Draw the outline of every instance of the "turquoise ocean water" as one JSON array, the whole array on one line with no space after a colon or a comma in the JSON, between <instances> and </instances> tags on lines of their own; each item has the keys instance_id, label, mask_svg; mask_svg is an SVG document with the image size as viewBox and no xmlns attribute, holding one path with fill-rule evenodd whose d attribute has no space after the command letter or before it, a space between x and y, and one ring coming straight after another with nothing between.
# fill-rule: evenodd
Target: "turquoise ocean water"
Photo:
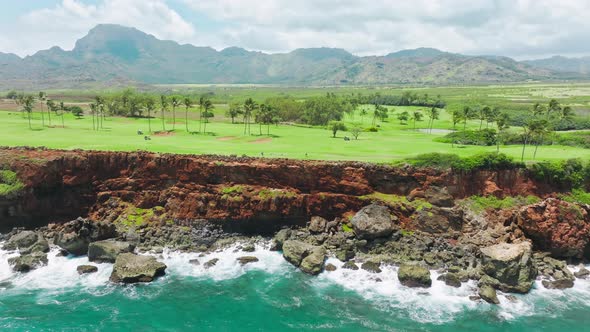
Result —
<instances>
[{"instance_id":1,"label":"turquoise ocean water","mask_svg":"<svg viewBox=\"0 0 590 332\"><path fill-rule=\"evenodd\" d=\"M79 276L75 266L89 262L85 258L57 257L55 249L49 254L49 265L23 275L12 273L5 260L13 253L0 252L0 330L7 331L209 331L424 331L590 331L590 281L577 281L574 288L566 291L546 290L539 285L528 295L518 296L517 303L512 303L501 294L499 306L473 302L467 298L476 292L474 283L469 283L456 290L435 280L431 289L411 289L401 286L397 280L395 267L385 267L380 274L340 269L313 277L303 274L284 261L280 254L258 247L254 253L261 261L244 266L237 264L236 258L250 253L243 253L231 248L202 257L197 255L166 252L158 257L168 265L167 275L151 284L126 286L114 285L107 281L113 266L99 263L99 273ZM220 259L215 267L208 269L190 264L190 258L198 258L202 263L214 257ZM333 259L329 260L338 267L343 263Z\"/></svg>"}]
</instances>

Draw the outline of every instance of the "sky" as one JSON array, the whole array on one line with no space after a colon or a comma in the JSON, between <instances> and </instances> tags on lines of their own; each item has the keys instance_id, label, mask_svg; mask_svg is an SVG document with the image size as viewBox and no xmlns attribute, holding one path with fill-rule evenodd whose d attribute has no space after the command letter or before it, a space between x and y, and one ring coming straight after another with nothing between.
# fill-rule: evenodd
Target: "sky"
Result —
<instances>
[{"instance_id":1,"label":"sky","mask_svg":"<svg viewBox=\"0 0 590 332\"><path fill-rule=\"evenodd\" d=\"M297 48L318 47L342 48L356 55L384 55L391 52L420 47L431 47L451 52L475 55L501 55L521 59L543 58L554 55L575 56L590 55L590 0L296 0L19 0L4 0L0 14L0 52L13 53L24 56L55 46L68 50L73 48L76 40L82 37L97 24L111 23L134 27L162 39L221 49L232 46L271 53L287 52Z\"/></svg>"}]
</instances>

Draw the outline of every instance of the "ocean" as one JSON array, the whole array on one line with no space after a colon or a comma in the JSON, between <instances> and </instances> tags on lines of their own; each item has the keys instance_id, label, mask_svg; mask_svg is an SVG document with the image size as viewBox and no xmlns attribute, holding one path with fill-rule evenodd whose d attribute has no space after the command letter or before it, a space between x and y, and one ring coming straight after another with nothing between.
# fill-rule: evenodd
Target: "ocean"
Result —
<instances>
[{"instance_id":1,"label":"ocean","mask_svg":"<svg viewBox=\"0 0 590 332\"><path fill-rule=\"evenodd\" d=\"M25 274L12 273L6 259L16 254L0 250L0 330L5 331L325 331L329 330L350 331L590 331L590 280L576 280L574 288L566 290L547 290L538 282L529 294L516 296L518 301L512 302L499 292L501 304L497 306L470 300L469 296L477 293L475 282L464 283L460 288L452 288L437 280L437 272L432 270L433 286L428 289L413 289L402 286L398 281L395 267L382 267L383 272L375 274L362 270L353 271L339 268L333 272L324 272L318 276L306 275L285 261L279 252L269 251L265 245L259 245L254 253L240 252L235 246L200 257L198 253L182 253L167 251L155 255L168 266L167 275L149 284L118 285L108 282L113 264L97 264L99 271L93 274L78 276L76 266L89 263L87 257L59 257L57 248L50 251L48 265ZM259 261L242 266L235 259L247 255L257 256ZM203 263L217 257L219 262L209 269L203 268ZM340 267L343 263L331 257L328 262ZM192 265L188 260L197 258L201 265Z\"/></svg>"}]
</instances>

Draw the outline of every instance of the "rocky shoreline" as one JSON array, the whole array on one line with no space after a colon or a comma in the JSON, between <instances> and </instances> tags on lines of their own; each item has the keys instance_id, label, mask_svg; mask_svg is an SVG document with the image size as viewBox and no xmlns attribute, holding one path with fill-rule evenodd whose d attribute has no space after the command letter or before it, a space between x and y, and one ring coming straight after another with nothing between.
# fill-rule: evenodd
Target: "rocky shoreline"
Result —
<instances>
[{"instance_id":1,"label":"rocky shoreline","mask_svg":"<svg viewBox=\"0 0 590 332\"><path fill-rule=\"evenodd\" d=\"M256 243L271 242L270 250L282 251L284 259L309 275L334 272L338 267L324 262L331 256L345 263L339 268L355 270L361 269L375 274L377 282L382 267L389 265L398 266L398 279L403 286L427 288L432 286L431 270L436 270L440 280L450 287L458 287L471 280L477 282L478 291L469 298L475 301L481 300L495 304L499 303L496 292L525 294L531 290L536 279L542 280L543 287L550 289L564 289L573 287L576 279L590 278L590 272L582 266L573 274L567 265L585 262L585 257L574 248L552 247L547 251L532 250L539 247L539 238L529 239L520 227L519 216L530 210L565 203L551 198L542 202L513 211L512 225L503 224L503 234L496 228L488 228L467 233L429 233L418 230L409 232L402 229L393 211L386 206L373 203L363 208L347 220L339 218L331 221L315 215L306 225L280 229L272 238L224 232L218 223L202 221L192 223L155 225L135 228L81 218L62 224L52 224L32 230L16 229L2 236L3 250L18 251L19 255L8 260L13 271L24 273L47 264L47 256L50 246L58 246L64 255L86 255L91 263L114 263L110 281L117 283L149 282L165 274L166 266L154 257L143 253L157 254L165 248L187 252L207 253L240 244L239 249L245 253L253 252ZM259 260L255 255L245 255L236 259L242 266ZM196 258L189 263L207 268L217 264L216 259L201 262ZM79 275L96 272L98 267L92 265L78 266ZM555 256L556 250L571 256ZM470 221L464 218L462 227L467 227ZM581 221L573 219L574 224Z\"/></svg>"},{"instance_id":2,"label":"rocky shoreline","mask_svg":"<svg viewBox=\"0 0 590 332\"><path fill-rule=\"evenodd\" d=\"M379 280L379 274L385 266L396 266L399 283L407 287L432 288L432 270L448 287L458 287L467 282L475 282L479 288L472 295L473 300L499 303L497 292L523 294L530 291L535 280L541 280L543 287L550 289L572 288L577 279L590 278L590 272L582 266L573 273L568 266L586 263L590 256L590 206L562 201L544 184L531 179L521 170L488 171L471 174L453 174L435 170L391 167L357 163L306 162L130 153L80 152L28 149L0 149L3 167L16 171L26 188L18 196L0 200L0 224L28 226L14 229L0 236L4 251L18 251L19 255L8 259L13 271L24 273L47 264L47 251L54 246L61 248L63 255L87 255L90 263L114 263L110 280L115 283L149 282L165 274L166 266L155 257L166 248L183 252L209 253L238 244L244 255L237 258L238 264L245 265L259 260L253 253L256 243L270 242L271 250L281 251L286 261L308 274L330 273L338 269L365 270ZM537 200L503 208L474 209L469 195L500 197L534 195ZM188 263L208 268L218 263L215 259L204 261L194 259ZM80 274L94 273L98 268L92 264L77 267ZM332 257L344 262L339 267L325 262ZM83 216L73 220L65 219L73 213Z\"/></svg>"}]
</instances>

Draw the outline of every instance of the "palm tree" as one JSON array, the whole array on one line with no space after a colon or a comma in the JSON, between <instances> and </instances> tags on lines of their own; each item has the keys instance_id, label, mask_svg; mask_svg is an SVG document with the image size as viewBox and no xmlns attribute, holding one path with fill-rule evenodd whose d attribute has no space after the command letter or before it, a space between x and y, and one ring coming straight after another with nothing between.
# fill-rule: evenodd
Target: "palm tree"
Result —
<instances>
[{"instance_id":1,"label":"palm tree","mask_svg":"<svg viewBox=\"0 0 590 332\"><path fill-rule=\"evenodd\" d=\"M188 116L189 108L192 107L193 103L193 102L189 97L185 97L183 100L183 103L185 107L185 121L186 131L190 133L188 121Z\"/></svg>"},{"instance_id":2,"label":"palm tree","mask_svg":"<svg viewBox=\"0 0 590 332\"><path fill-rule=\"evenodd\" d=\"M203 110L207 100L208 100L206 96L201 96L199 99L198 103L199 107L199 133L201 133L202 120L203 116Z\"/></svg>"},{"instance_id":3,"label":"palm tree","mask_svg":"<svg viewBox=\"0 0 590 332\"><path fill-rule=\"evenodd\" d=\"M171 99L172 110L173 120L173 127L172 129L174 132L175 128L175 111L177 107L181 105L181 103L180 99L176 96L172 96Z\"/></svg>"},{"instance_id":4,"label":"palm tree","mask_svg":"<svg viewBox=\"0 0 590 332\"><path fill-rule=\"evenodd\" d=\"M233 103L231 104L230 105L227 114L227 116L231 117L232 123L233 125L235 122L235 118L242 114L243 114L242 105L240 104Z\"/></svg>"},{"instance_id":5,"label":"palm tree","mask_svg":"<svg viewBox=\"0 0 590 332\"><path fill-rule=\"evenodd\" d=\"M96 112L96 129L103 128L102 119L102 118L101 114L104 113L105 102L104 98L100 96L96 96L95 98Z\"/></svg>"},{"instance_id":6,"label":"palm tree","mask_svg":"<svg viewBox=\"0 0 590 332\"><path fill-rule=\"evenodd\" d=\"M497 142L497 152L499 152L499 147L501 142L501 138L505 130L509 129L509 121L510 119L508 114L506 113L498 113L498 114L495 119L495 121L498 131L496 140Z\"/></svg>"},{"instance_id":7,"label":"palm tree","mask_svg":"<svg viewBox=\"0 0 590 332\"><path fill-rule=\"evenodd\" d=\"M31 116L32 114L35 101L34 97L31 95L27 95L22 98L23 113L25 111L28 115L28 121L29 129L32 130L31 120Z\"/></svg>"},{"instance_id":8,"label":"palm tree","mask_svg":"<svg viewBox=\"0 0 590 332\"><path fill-rule=\"evenodd\" d=\"M433 133L432 132L434 121L435 120L439 118L440 111L435 107L433 107L429 110L428 114L429 120L430 118L429 125L429 133Z\"/></svg>"},{"instance_id":9,"label":"palm tree","mask_svg":"<svg viewBox=\"0 0 590 332\"><path fill-rule=\"evenodd\" d=\"M248 133L249 135L250 133L250 119L256 109L258 109L258 105L257 104L252 98L248 98L244 103L244 123L245 125L244 134Z\"/></svg>"},{"instance_id":10,"label":"palm tree","mask_svg":"<svg viewBox=\"0 0 590 332\"><path fill-rule=\"evenodd\" d=\"M204 102L203 108L204 110L203 115L205 118L205 120L203 130L204 135L206 132L206 126L208 122L208 118L213 116L214 115L210 112L213 108L214 110L214 105L212 103L209 99L206 99Z\"/></svg>"},{"instance_id":11,"label":"palm tree","mask_svg":"<svg viewBox=\"0 0 590 332\"><path fill-rule=\"evenodd\" d=\"M538 148L539 145L542 144L544 137L548 132L549 134L549 123L547 120L541 119L539 120L534 121L529 125L529 129L532 137L535 137L535 148L533 156L533 159L535 159Z\"/></svg>"},{"instance_id":12,"label":"palm tree","mask_svg":"<svg viewBox=\"0 0 590 332\"><path fill-rule=\"evenodd\" d=\"M39 102L41 103L41 107L42 123L43 128L45 125L44 116L44 112L43 105L46 98L46 96L45 92L39 92L38 97L39 95Z\"/></svg>"},{"instance_id":13,"label":"palm tree","mask_svg":"<svg viewBox=\"0 0 590 332\"><path fill-rule=\"evenodd\" d=\"M96 113L97 109L97 105L94 103L89 104L91 112L92 118L93 131L94 130L96 130L95 119L94 114Z\"/></svg>"},{"instance_id":14,"label":"palm tree","mask_svg":"<svg viewBox=\"0 0 590 332\"><path fill-rule=\"evenodd\" d=\"M420 111L414 111L411 117L411 118L413 122L413 129L416 130L416 121L421 121L423 116L422 112Z\"/></svg>"},{"instance_id":15,"label":"palm tree","mask_svg":"<svg viewBox=\"0 0 590 332\"><path fill-rule=\"evenodd\" d=\"M365 117L368 113L365 108L362 108L359 114L360 114L361 118L361 123L364 123L364 115Z\"/></svg>"},{"instance_id":16,"label":"palm tree","mask_svg":"<svg viewBox=\"0 0 590 332\"><path fill-rule=\"evenodd\" d=\"M484 106L486 107L481 108L478 113L478 117L480 121L480 123L479 130L481 131L483 123L483 121L487 119L491 111L491 108L488 106Z\"/></svg>"},{"instance_id":17,"label":"palm tree","mask_svg":"<svg viewBox=\"0 0 590 332\"><path fill-rule=\"evenodd\" d=\"M166 131L165 122L165 113L167 109L169 104L166 96L165 95L161 95L160 97L161 115L162 119L163 131Z\"/></svg>"},{"instance_id":18,"label":"palm tree","mask_svg":"<svg viewBox=\"0 0 590 332\"><path fill-rule=\"evenodd\" d=\"M463 122L463 131L467 130L466 129L466 124L468 120L473 118L473 111L469 106L465 106L461 111L461 119Z\"/></svg>"},{"instance_id":19,"label":"palm tree","mask_svg":"<svg viewBox=\"0 0 590 332\"><path fill-rule=\"evenodd\" d=\"M148 113L148 129L150 134L152 133L151 124L151 113L155 110L156 106L156 103L154 99L150 96L149 95L146 99L145 103L146 109Z\"/></svg>"},{"instance_id":20,"label":"palm tree","mask_svg":"<svg viewBox=\"0 0 590 332\"><path fill-rule=\"evenodd\" d=\"M56 106L56 109L60 111L60 114L59 114L62 120L62 128L65 128L64 117L66 109L64 102L60 102L59 105ZM56 113L57 115L57 112Z\"/></svg>"}]
</instances>

